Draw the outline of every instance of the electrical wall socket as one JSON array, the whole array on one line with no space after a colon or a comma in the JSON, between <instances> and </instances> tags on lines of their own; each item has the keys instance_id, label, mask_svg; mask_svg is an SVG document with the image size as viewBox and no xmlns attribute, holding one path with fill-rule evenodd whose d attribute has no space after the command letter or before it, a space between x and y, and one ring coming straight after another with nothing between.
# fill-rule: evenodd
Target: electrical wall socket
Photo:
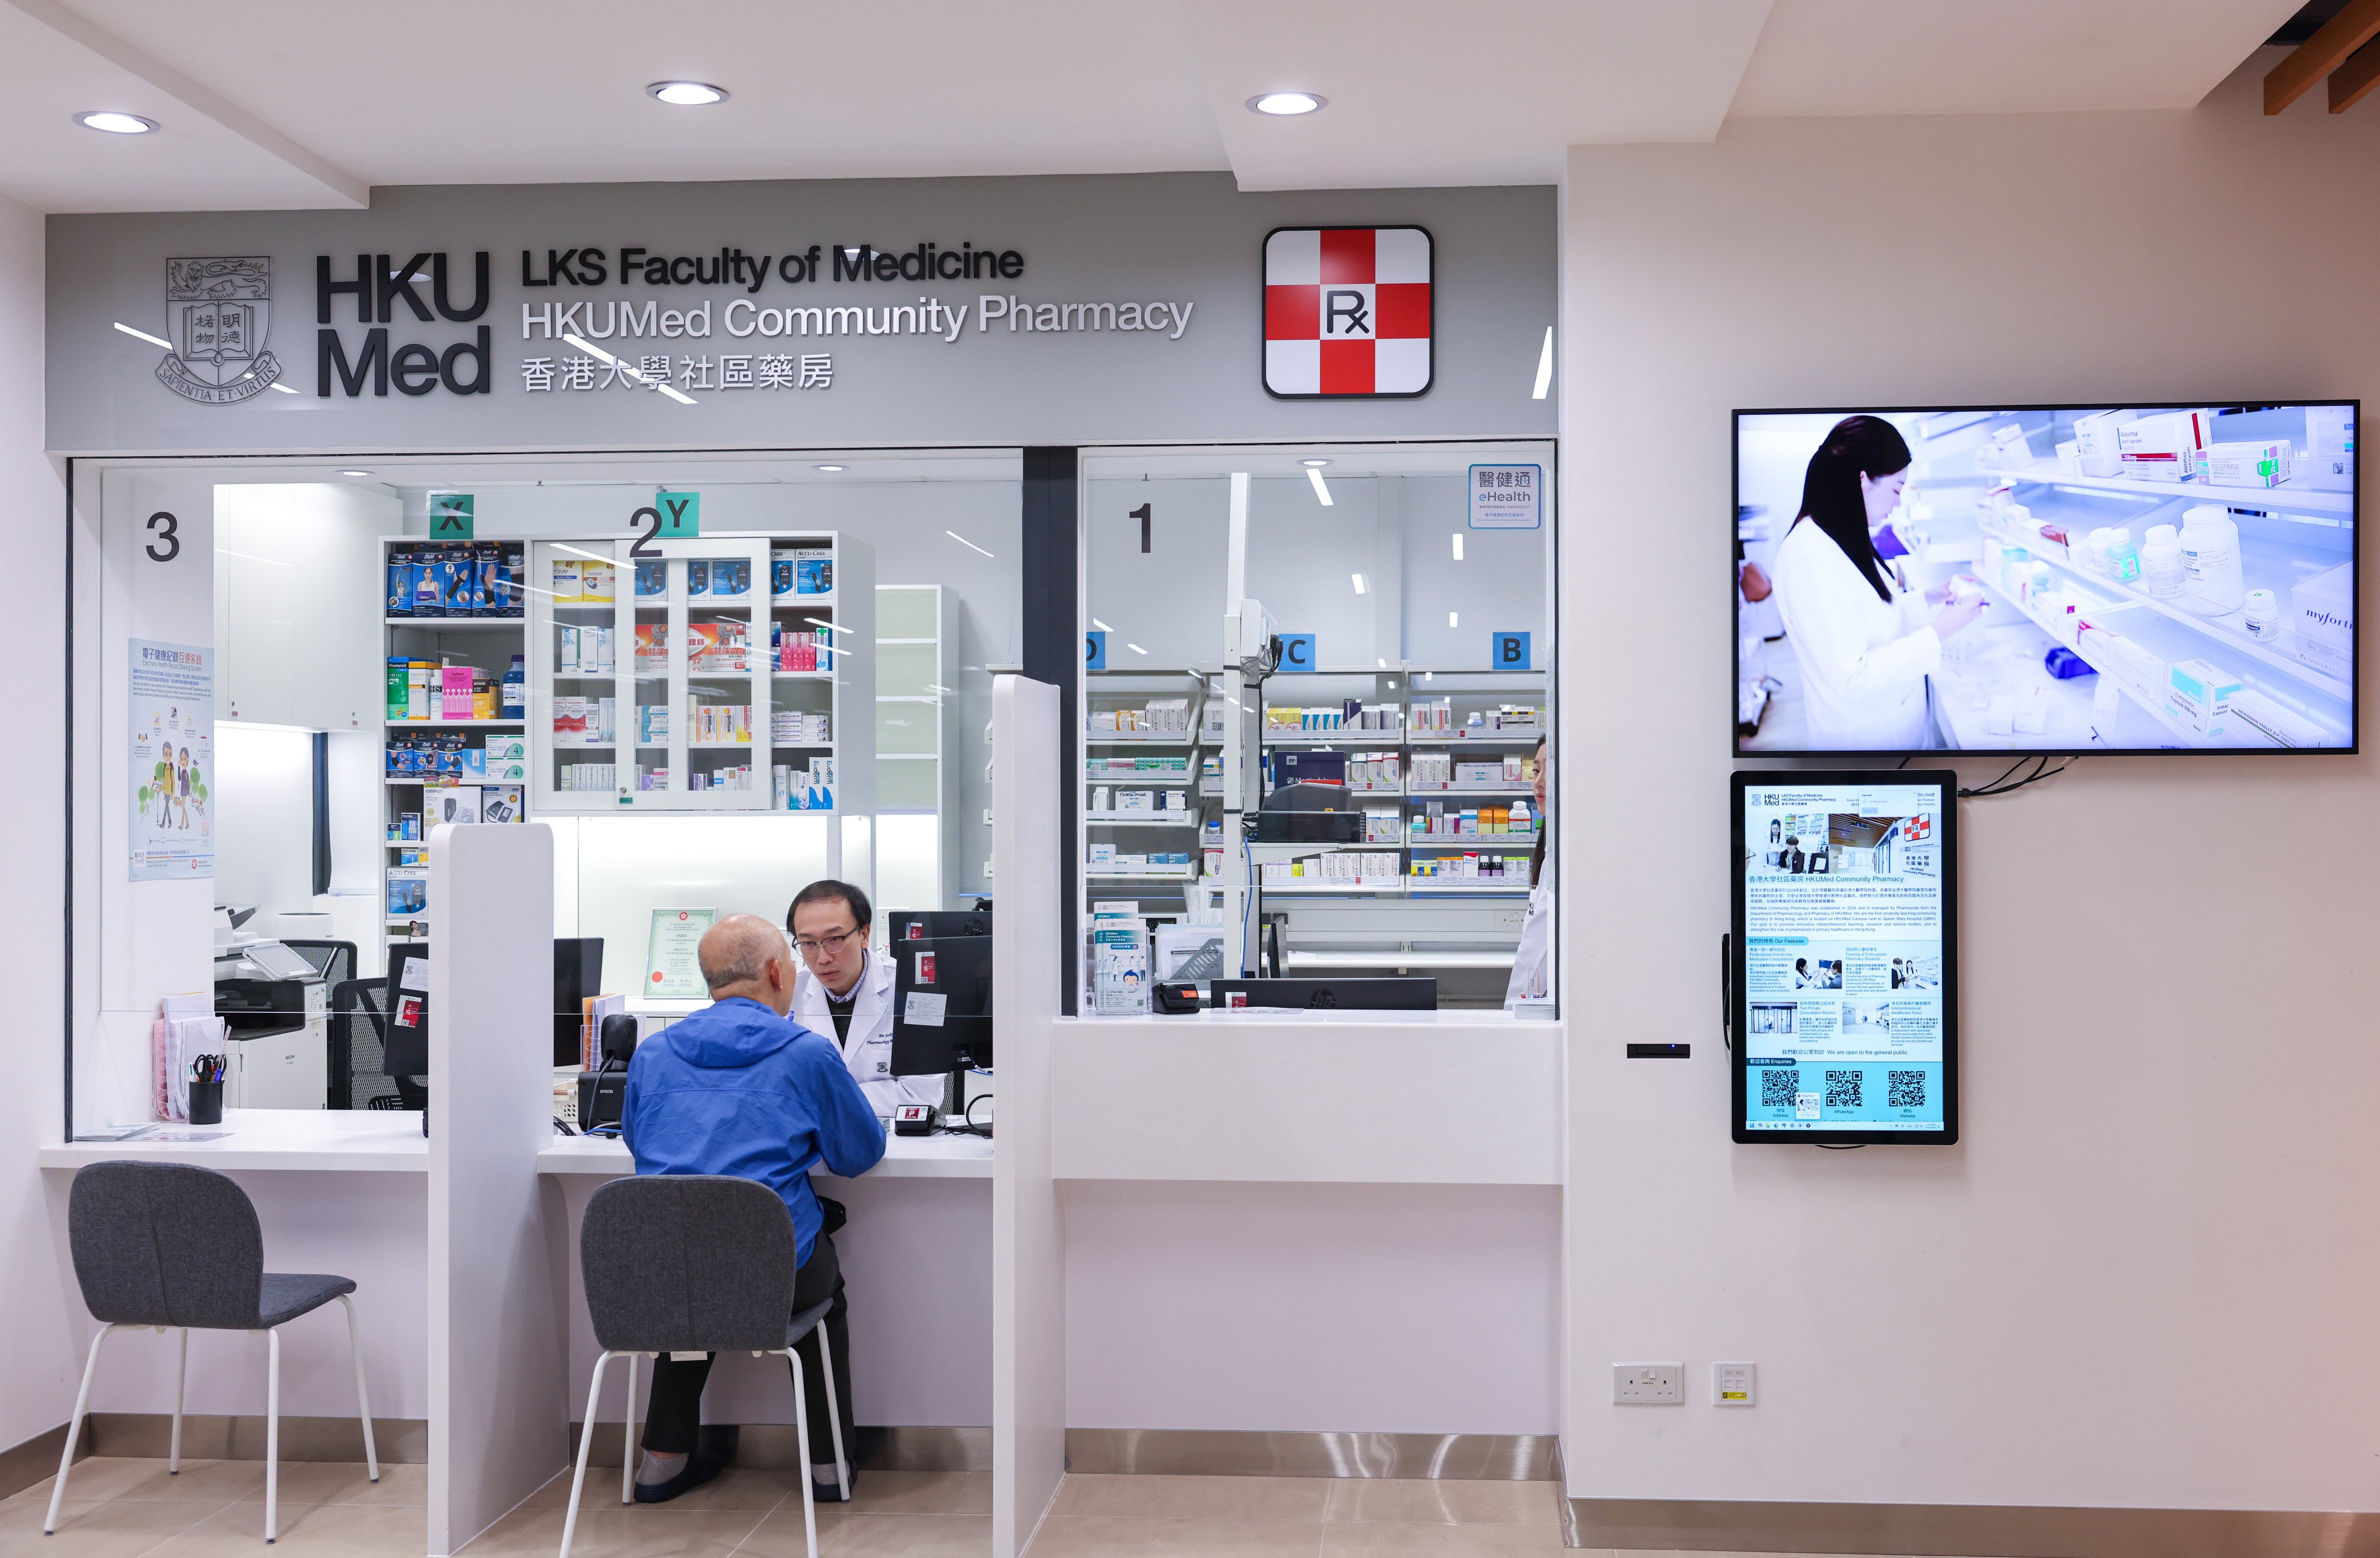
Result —
<instances>
[{"instance_id":1,"label":"electrical wall socket","mask_svg":"<svg viewBox=\"0 0 2380 1558\"><path fill-rule=\"evenodd\" d=\"M1711 1366L1711 1400L1714 1407L1747 1407L1755 1405L1755 1365L1748 1361L1715 1362Z\"/></svg>"},{"instance_id":2,"label":"electrical wall socket","mask_svg":"<svg viewBox=\"0 0 2380 1558\"><path fill-rule=\"evenodd\" d=\"M1684 1366L1681 1363L1617 1363L1613 1365L1613 1402L1620 1405L1682 1405Z\"/></svg>"}]
</instances>

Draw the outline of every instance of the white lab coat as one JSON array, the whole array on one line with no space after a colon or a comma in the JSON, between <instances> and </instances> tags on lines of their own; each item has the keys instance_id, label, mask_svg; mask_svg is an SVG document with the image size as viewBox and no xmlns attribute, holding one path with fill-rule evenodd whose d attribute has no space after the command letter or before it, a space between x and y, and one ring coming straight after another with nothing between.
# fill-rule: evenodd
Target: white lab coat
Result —
<instances>
[{"instance_id":1,"label":"white lab coat","mask_svg":"<svg viewBox=\"0 0 2380 1558\"><path fill-rule=\"evenodd\" d=\"M1941 664L1941 642L1926 620L1923 596L1895 589L1891 601L1884 600L1834 539L1807 519L1796 523L1778 548L1774 575L1777 605L1800 670L1810 746L1816 750L1912 750L1933 745L1928 721L1927 680Z\"/></svg>"},{"instance_id":2,"label":"white lab coat","mask_svg":"<svg viewBox=\"0 0 2380 1558\"><path fill-rule=\"evenodd\" d=\"M880 1117L890 1118L898 1105L916 1103L940 1106L944 1082L941 1073L895 1078L891 1072L895 972L893 960L868 952L853 1005L848 1041L843 1046L846 1065ZM797 973L792 1020L832 1040L836 1034L825 988L805 965Z\"/></svg>"},{"instance_id":3,"label":"white lab coat","mask_svg":"<svg viewBox=\"0 0 2380 1558\"><path fill-rule=\"evenodd\" d=\"M1554 966L1554 864L1550 846L1541 879L1532 889L1504 1004L1506 1009L1512 1009L1524 999L1551 996Z\"/></svg>"}]
</instances>

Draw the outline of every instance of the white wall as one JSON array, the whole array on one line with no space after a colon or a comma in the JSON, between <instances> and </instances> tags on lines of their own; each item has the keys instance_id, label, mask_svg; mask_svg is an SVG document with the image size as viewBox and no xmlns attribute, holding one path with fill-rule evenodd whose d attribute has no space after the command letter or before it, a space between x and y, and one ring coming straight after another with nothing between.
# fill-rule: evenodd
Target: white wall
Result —
<instances>
[{"instance_id":1,"label":"white wall","mask_svg":"<svg viewBox=\"0 0 2380 1558\"><path fill-rule=\"evenodd\" d=\"M31 972L0 1033L8 1085L0 1088L0 1310L15 1341L0 1352L0 1449L64 1423L73 1402L76 1340L67 1305L72 1275L59 1267L36 1150L62 1135L64 1005L55 992L65 959L59 907L65 860L63 829L38 823L59 813L61 776L55 761L30 760L0 765L0 811L26 824L9 829L9 878L19 889L0 896L0 935L16 967ZM20 582L9 612L20 644L42 646L28 658L10 699L12 724L27 736L27 754L56 751L64 717L63 670L56 646L65 643L63 488L60 470L44 454L41 376L22 370L0 379L0 534ZM40 214L0 197L0 359L22 366L43 361L43 222Z\"/></svg>"},{"instance_id":2,"label":"white wall","mask_svg":"<svg viewBox=\"0 0 2380 1558\"><path fill-rule=\"evenodd\" d=\"M224 720L216 726L216 831L215 893L221 901L256 905L259 913L247 928L271 935L275 913L317 910L312 888L312 763L310 732L295 729L253 729Z\"/></svg>"},{"instance_id":3,"label":"white wall","mask_svg":"<svg viewBox=\"0 0 2380 1558\"><path fill-rule=\"evenodd\" d=\"M1962 1145L1838 1153L1730 1143L1712 955L1727 920L1729 411L1734 406L2375 395L2380 320L2371 306L2380 111L2326 117L2316 95L2277 120L2259 116L2260 56L2196 111L1730 123L1712 146L1572 148L1564 215L1565 662L1597 712L1565 727L1563 805L1601 818L1667 818L1670 826L1605 827L1568 860L1570 958L1595 1002L1572 1015L1567 1466L1573 1496L2374 1510L2380 1183L2369 1115L2380 1075L2365 992L2380 838L2372 758L2090 759L2063 779L1965 807ZM1757 1359L1761 1401L1752 1411L1609 1407L1612 1360L1683 1359L1699 1404L1713 1359ZM1630 1064L1624 1038L1691 1041L1691 1063Z\"/></svg>"}]
</instances>

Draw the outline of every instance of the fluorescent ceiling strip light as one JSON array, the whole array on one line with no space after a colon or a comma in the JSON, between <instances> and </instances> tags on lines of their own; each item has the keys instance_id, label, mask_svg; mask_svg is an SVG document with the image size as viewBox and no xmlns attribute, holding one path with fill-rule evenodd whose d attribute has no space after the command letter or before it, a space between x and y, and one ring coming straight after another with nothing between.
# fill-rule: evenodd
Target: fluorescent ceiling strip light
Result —
<instances>
[{"instance_id":1,"label":"fluorescent ceiling strip light","mask_svg":"<svg viewBox=\"0 0 2380 1558\"><path fill-rule=\"evenodd\" d=\"M171 342L118 321L114 323L114 328L127 334L164 348L170 351L175 349Z\"/></svg>"},{"instance_id":2,"label":"fluorescent ceiling strip light","mask_svg":"<svg viewBox=\"0 0 2380 1558\"><path fill-rule=\"evenodd\" d=\"M216 550L218 555L234 557L274 566L294 567L294 563L285 561L268 559L254 555L218 547Z\"/></svg>"},{"instance_id":3,"label":"fluorescent ceiling strip light","mask_svg":"<svg viewBox=\"0 0 2380 1558\"><path fill-rule=\"evenodd\" d=\"M993 558L995 554L953 531L946 529L946 535L975 550L989 558Z\"/></svg>"},{"instance_id":4,"label":"fluorescent ceiling strip light","mask_svg":"<svg viewBox=\"0 0 2380 1558\"><path fill-rule=\"evenodd\" d=\"M1546 331L1539 361L1536 369L1533 395L1533 399L1543 400L1548 396L1553 368L1553 327L1549 325Z\"/></svg>"},{"instance_id":5,"label":"fluorescent ceiling strip light","mask_svg":"<svg viewBox=\"0 0 2380 1558\"><path fill-rule=\"evenodd\" d=\"M1333 499L1326 484L1320 469L1313 466L1307 466L1306 473L1321 506L1333 506Z\"/></svg>"},{"instance_id":6,"label":"fluorescent ceiling strip light","mask_svg":"<svg viewBox=\"0 0 2380 1558\"><path fill-rule=\"evenodd\" d=\"M1463 561L1464 555L1463 536L1459 532L1451 534L1452 560L1459 562Z\"/></svg>"},{"instance_id":7,"label":"fluorescent ceiling strip light","mask_svg":"<svg viewBox=\"0 0 2380 1558\"><path fill-rule=\"evenodd\" d=\"M831 623L812 616L802 619L809 623L831 632L849 633L854 630Z\"/></svg>"},{"instance_id":8,"label":"fluorescent ceiling strip light","mask_svg":"<svg viewBox=\"0 0 2380 1558\"><path fill-rule=\"evenodd\" d=\"M1091 618L1092 625L1099 631L1106 632L1113 631L1103 622L1096 618Z\"/></svg>"},{"instance_id":9,"label":"fluorescent ceiling strip light","mask_svg":"<svg viewBox=\"0 0 2380 1558\"><path fill-rule=\"evenodd\" d=\"M1459 627L1459 611L1449 611L1449 624L1450 628Z\"/></svg>"},{"instance_id":10,"label":"fluorescent ceiling strip light","mask_svg":"<svg viewBox=\"0 0 2380 1558\"><path fill-rule=\"evenodd\" d=\"M651 386L675 401L690 405L698 404L693 398L678 391L665 380L655 380L626 365L611 354L573 333L562 337L566 343L609 365L617 367L623 376Z\"/></svg>"},{"instance_id":11,"label":"fluorescent ceiling strip light","mask_svg":"<svg viewBox=\"0 0 2380 1558\"><path fill-rule=\"evenodd\" d=\"M565 543L552 543L554 549L609 564L617 561L612 557L589 551Z\"/></svg>"},{"instance_id":12,"label":"fluorescent ceiling strip light","mask_svg":"<svg viewBox=\"0 0 2380 1558\"><path fill-rule=\"evenodd\" d=\"M1149 652L1135 644L1127 643L1126 647L1138 654L1145 656Z\"/></svg>"},{"instance_id":13,"label":"fluorescent ceiling strip light","mask_svg":"<svg viewBox=\"0 0 2380 1558\"><path fill-rule=\"evenodd\" d=\"M1361 596L1366 593L1366 583L1364 575L1360 573L1354 573L1352 576L1354 594Z\"/></svg>"}]
</instances>

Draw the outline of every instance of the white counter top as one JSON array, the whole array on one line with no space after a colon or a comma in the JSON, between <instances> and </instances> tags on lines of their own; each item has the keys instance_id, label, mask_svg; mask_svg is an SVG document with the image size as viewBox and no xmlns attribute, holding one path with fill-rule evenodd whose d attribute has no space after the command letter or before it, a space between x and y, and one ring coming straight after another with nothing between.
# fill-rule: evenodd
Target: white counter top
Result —
<instances>
[{"instance_id":1,"label":"white counter top","mask_svg":"<svg viewBox=\"0 0 2380 1558\"><path fill-rule=\"evenodd\" d=\"M407 1111L226 1110L221 1126L165 1125L156 1129L177 1135L223 1133L203 1141L140 1140L119 1141L78 1141L42 1148L37 1161L43 1169L75 1169L91 1163L127 1160L188 1163L225 1171L263 1169L428 1174L428 1142L421 1133L421 1116Z\"/></svg>"},{"instance_id":2,"label":"white counter top","mask_svg":"<svg viewBox=\"0 0 2380 1558\"><path fill-rule=\"evenodd\" d=\"M939 1134L926 1137L888 1136L886 1156L869 1172L868 1178L991 1178L994 1141L975 1135ZM538 1153L537 1165L540 1174L622 1176L633 1173L633 1161L627 1148L615 1138L558 1137ZM820 1170L812 1170L819 1178L836 1178Z\"/></svg>"}]
</instances>

